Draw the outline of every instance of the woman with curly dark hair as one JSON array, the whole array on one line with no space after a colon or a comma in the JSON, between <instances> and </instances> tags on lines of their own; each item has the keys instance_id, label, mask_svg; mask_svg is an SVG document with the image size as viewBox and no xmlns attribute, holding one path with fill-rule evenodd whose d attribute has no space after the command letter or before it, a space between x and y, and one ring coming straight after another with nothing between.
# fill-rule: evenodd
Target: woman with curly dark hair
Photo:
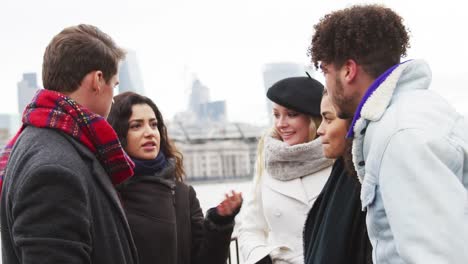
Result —
<instances>
[{"instance_id":1,"label":"woman with curly dark hair","mask_svg":"<svg viewBox=\"0 0 468 264\"><path fill-rule=\"evenodd\" d=\"M468 263L467 243L468 239L468 133L468 121L443 99L429 89L432 74L427 63L421 60L400 61L409 46L409 36L401 17L391 9L378 5L356 5L324 16L316 26L310 50L313 64L322 69L331 101L340 118L353 118L347 136L353 139L353 162L362 185L360 197L363 209L367 211L366 219L369 237L373 247L373 263Z\"/></svg>"},{"instance_id":2,"label":"woman with curly dark hair","mask_svg":"<svg viewBox=\"0 0 468 264\"><path fill-rule=\"evenodd\" d=\"M169 139L164 121L160 111L150 98L131 92L126 92L114 97L115 101L111 109L108 120L116 132L123 147L135 164L135 175L129 180L124 182L117 187L133 236L141 264L159 263L172 264L210 264L226 263L232 231L234 224L234 218L240 209L242 201L242 195L233 191L216 207L209 209L205 218L194 189L183 181L184 173L181 154Z\"/></svg>"}]
</instances>

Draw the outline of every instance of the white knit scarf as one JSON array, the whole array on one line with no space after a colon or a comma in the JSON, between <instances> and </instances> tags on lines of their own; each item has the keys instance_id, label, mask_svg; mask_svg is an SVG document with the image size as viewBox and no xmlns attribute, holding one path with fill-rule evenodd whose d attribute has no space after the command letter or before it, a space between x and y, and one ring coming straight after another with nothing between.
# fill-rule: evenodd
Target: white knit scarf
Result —
<instances>
[{"instance_id":1,"label":"white knit scarf","mask_svg":"<svg viewBox=\"0 0 468 264\"><path fill-rule=\"evenodd\" d=\"M270 176L276 179L283 181L291 180L305 176L321 170L332 165L333 164L333 160L325 158L322 149L321 139L319 138L309 142L291 146L282 141L266 135L264 148L265 154L265 163L266 169Z\"/></svg>"}]
</instances>

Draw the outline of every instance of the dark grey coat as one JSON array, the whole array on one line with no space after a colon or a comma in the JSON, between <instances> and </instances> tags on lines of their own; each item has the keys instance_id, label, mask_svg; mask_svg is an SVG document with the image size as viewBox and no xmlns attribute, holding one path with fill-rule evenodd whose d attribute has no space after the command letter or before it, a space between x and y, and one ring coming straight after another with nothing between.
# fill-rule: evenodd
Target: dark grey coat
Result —
<instances>
[{"instance_id":1,"label":"dark grey coat","mask_svg":"<svg viewBox=\"0 0 468 264\"><path fill-rule=\"evenodd\" d=\"M99 263L128 264L139 263L129 227L115 190L108 176L99 162L87 148L72 138L55 130L31 127L27 127L17 141L11 154L3 184L0 213L1 219L2 263L14 264L19 263Z\"/></svg>"}]
</instances>

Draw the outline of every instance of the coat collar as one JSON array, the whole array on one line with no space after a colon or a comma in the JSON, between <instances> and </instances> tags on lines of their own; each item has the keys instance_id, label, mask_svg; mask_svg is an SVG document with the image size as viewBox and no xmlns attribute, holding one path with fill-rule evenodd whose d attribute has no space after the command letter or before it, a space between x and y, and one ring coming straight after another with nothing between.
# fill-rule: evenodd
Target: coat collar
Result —
<instances>
[{"instance_id":1,"label":"coat collar","mask_svg":"<svg viewBox=\"0 0 468 264\"><path fill-rule=\"evenodd\" d=\"M390 69L376 80L373 84L378 84L372 91L368 91L361 101L353 119L353 123L350 129L354 129L355 132L356 123L361 119L368 120L374 122L380 120L388 107L395 92L398 83L401 82L414 81L414 79L421 79L423 84L421 87L425 89L429 86L431 79L431 72L429 67L425 61L421 60L409 60L395 66ZM416 70L417 72L412 76L407 76L406 72ZM410 89L415 89L418 87L410 87ZM385 77L380 80L377 80L381 77Z\"/></svg>"},{"instance_id":2,"label":"coat collar","mask_svg":"<svg viewBox=\"0 0 468 264\"><path fill-rule=\"evenodd\" d=\"M70 141L83 157L84 156L89 159L92 166L92 174L105 192L111 199L112 202L121 215L122 217L126 219L124 211L117 193L116 189L107 175L107 173L100 163L96 158L93 153L88 150L85 146L70 138Z\"/></svg>"},{"instance_id":3,"label":"coat collar","mask_svg":"<svg viewBox=\"0 0 468 264\"><path fill-rule=\"evenodd\" d=\"M278 192L301 202L308 205L308 202L301 179L299 178L287 181L282 181L272 178L268 173L263 176L265 185Z\"/></svg>"},{"instance_id":4,"label":"coat collar","mask_svg":"<svg viewBox=\"0 0 468 264\"><path fill-rule=\"evenodd\" d=\"M283 181L273 178L266 172L262 176L263 182L266 186L272 190L281 194L289 197L309 206L316 198L320 193L331 172L331 166L306 176L305 177L287 181Z\"/></svg>"},{"instance_id":5,"label":"coat collar","mask_svg":"<svg viewBox=\"0 0 468 264\"><path fill-rule=\"evenodd\" d=\"M350 138L354 137L354 131L356 127L356 123L362 118L373 121L379 120L385 111L390 102L397 83L402 73L410 63L406 60L405 62L392 66L375 80L367 90L357 108L349 130L347 134L347 138Z\"/></svg>"},{"instance_id":6,"label":"coat collar","mask_svg":"<svg viewBox=\"0 0 468 264\"><path fill-rule=\"evenodd\" d=\"M371 122L375 122L380 120L386 111L396 93L403 90L427 89L431 81L431 72L429 67L425 61L421 60L411 60L398 65L392 71L368 96L361 101L359 111L356 111L355 120L351 127L353 140L352 149L353 163L358 175L358 178L362 184L365 173L365 166L360 164L365 164L364 145L365 134L363 132Z\"/></svg>"},{"instance_id":7,"label":"coat collar","mask_svg":"<svg viewBox=\"0 0 468 264\"><path fill-rule=\"evenodd\" d=\"M132 234L123 208L119 197L116 190L107 173L95 156L89 149L66 134L65 136L80 154L83 158L88 159L91 164L91 173L94 177L107 197L109 197L112 204L113 204L121 218L124 226L127 237L131 238L133 239L129 239L129 243L132 250L133 259L137 262L136 246L134 243Z\"/></svg>"}]
</instances>

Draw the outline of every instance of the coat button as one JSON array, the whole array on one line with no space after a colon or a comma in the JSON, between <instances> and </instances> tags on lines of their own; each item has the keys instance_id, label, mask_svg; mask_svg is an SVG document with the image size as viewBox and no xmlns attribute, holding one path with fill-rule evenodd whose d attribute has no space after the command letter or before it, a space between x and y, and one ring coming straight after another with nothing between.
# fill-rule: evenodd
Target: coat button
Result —
<instances>
[{"instance_id":1,"label":"coat button","mask_svg":"<svg viewBox=\"0 0 468 264\"><path fill-rule=\"evenodd\" d=\"M365 128L361 130L360 134L363 135L365 134L366 130L366 128Z\"/></svg>"},{"instance_id":2,"label":"coat button","mask_svg":"<svg viewBox=\"0 0 468 264\"><path fill-rule=\"evenodd\" d=\"M357 164L362 167L363 166L365 165L365 161L361 161Z\"/></svg>"},{"instance_id":3,"label":"coat button","mask_svg":"<svg viewBox=\"0 0 468 264\"><path fill-rule=\"evenodd\" d=\"M278 211L273 214L277 217L280 217L281 216L281 212Z\"/></svg>"}]
</instances>

